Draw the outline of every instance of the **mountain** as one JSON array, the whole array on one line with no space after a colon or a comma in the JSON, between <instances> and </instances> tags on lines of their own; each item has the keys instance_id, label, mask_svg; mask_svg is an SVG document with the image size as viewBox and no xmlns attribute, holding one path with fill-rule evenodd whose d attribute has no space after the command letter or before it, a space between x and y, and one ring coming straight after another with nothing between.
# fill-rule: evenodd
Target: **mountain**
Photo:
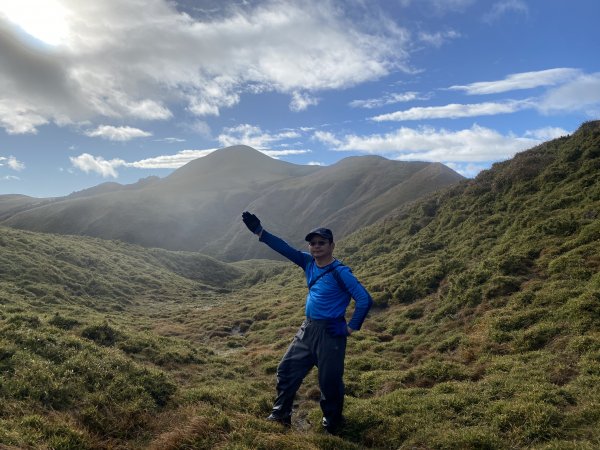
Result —
<instances>
[{"instance_id":1,"label":"mountain","mask_svg":"<svg viewBox=\"0 0 600 450\"><path fill-rule=\"evenodd\" d=\"M347 158L329 167L297 165L273 159L247 146L235 146L216 151L207 156L190 162L163 179L150 178L131 185L108 183L47 202L21 199L17 202L0 197L0 215L3 225L26 230L91 236L174 250L191 250L230 260L272 256L249 236L240 219L241 212L247 209L254 211L269 229L300 245L307 230L323 224L334 229L337 237L343 237L358 228L372 223L405 203L434 190L461 180L462 176L440 164L392 161L379 157L359 157Z\"/></svg>"},{"instance_id":2,"label":"mountain","mask_svg":"<svg viewBox=\"0 0 600 450\"><path fill-rule=\"evenodd\" d=\"M321 169L315 173L273 185L248 205L248 209L256 213L265 227L298 247L305 246L304 237L307 231L318 226L327 226L333 230L336 240L391 213L398 207L440 188L457 182L463 178L442 164L392 161L377 156L348 157L335 164ZM225 236L204 249L210 254L215 254L220 247L224 259L236 259L254 256L273 257L272 252L256 241L247 247L248 233L244 227L232 227ZM239 253L246 247L250 253Z\"/></svg>"},{"instance_id":3,"label":"mountain","mask_svg":"<svg viewBox=\"0 0 600 450\"><path fill-rule=\"evenodd\" d=\"M90 197L107 193L123 191L124 190L135 190L146 187L147 187L161 179L155 176L150 176L139 180L135 183L127 185L123 185L115 182L109 182L103 183L94 187L71 193L65 198L70 199Z\"/></svg>"},{"instance_id":4,"label":"mountain","mask_svg":"<svg viewBox=\"0 0 600 450\"><path fill-rule=\"evenodd\" d=\"M23 195L13 194L7 195L0 195L0 221L10 217L20 212L28 210L51 203L53 200L52 198L46 199L36 198Z\"/></svg>"}]
</instances>

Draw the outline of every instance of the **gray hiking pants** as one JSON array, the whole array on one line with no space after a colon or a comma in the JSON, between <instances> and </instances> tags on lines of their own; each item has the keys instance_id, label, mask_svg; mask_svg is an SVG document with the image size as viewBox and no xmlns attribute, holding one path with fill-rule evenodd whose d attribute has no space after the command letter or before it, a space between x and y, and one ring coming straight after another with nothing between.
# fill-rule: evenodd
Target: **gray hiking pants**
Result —
<instances>
[{"instance_id":1,"label":"gray hiking pants","mask_svg":"<svg viewBox=\"0 0 600 450\"><path fill-rule=\"evenodd\" d=\"M319 385L321 393L320 405L324 416L331 424L336 423L341 419L344 399L344 389L343 378L345 353L347 337L343 336L332 337L326 330L327 320L315 320L307 318L300 327L277 369L277 397L274 404L272 414L282 419L291 416L294 397L303 380L313 366L317 366Z\"/></svg>"}]
</instances>

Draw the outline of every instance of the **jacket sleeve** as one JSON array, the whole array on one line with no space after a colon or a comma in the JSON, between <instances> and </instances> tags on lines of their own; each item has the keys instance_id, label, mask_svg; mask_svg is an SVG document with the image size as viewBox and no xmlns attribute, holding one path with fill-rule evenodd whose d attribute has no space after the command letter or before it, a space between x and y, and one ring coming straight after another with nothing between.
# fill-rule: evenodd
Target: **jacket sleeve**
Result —
<instances>
[{"instance_id":1,"label":"jacket sleeve","mask_svg":"<svg viewBox=\"0 0 600 450\"><path fill-rule=\"evenodd\" d=\"M349 268L340 269L340 274L351 296L355 301L355 309L351 319L348 325L352 330L360 330L363 323L373 303L371 296L363 286L352 273Z\"/></svg>"},{"instance_id":2,"label":"jacket sleeve","mask_svg":"<svg viewBox=\"0 0 600 450\"><path fill-rule=\"evenodd\" d=\"M299 266L304 269L309 261L312 257L306 253L303 252L292 247L282 239L274 235L263 229L262 233L259 239L262 242L268 245L269 247L288 259Z\"/></svg>"}]
</instances>

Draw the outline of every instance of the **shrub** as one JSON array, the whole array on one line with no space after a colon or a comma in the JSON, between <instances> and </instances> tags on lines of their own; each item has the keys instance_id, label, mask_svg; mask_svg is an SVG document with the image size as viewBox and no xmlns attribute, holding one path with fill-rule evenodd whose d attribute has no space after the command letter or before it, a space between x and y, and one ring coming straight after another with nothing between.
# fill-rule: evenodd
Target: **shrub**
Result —
<instances>
[{"instance_id":1,"label":"shrub","mask_svg":"<svg viewBox=\"0 0 600 450\"><path fill-rule=\"evenodd\" d=\"M411 320L415 320L420 318L423 317L424 312L424 308L422 307L415 307L408 309L404 314L405 317Z\"/></svg>"},{"instance_id":2,"label":"shrub","mask_svg":"<svg viewBox=\"0 0 600 450\"><path fill-rule=\"evenodd\" d=\"M546 313L546 311L542 309L534 309L532 310L528 310L505 314L497 318L492 325L493 328L500 331L509 332L517 330L521 330L529 327L541 319Z\"/></svg>"},{"instance_id":3,"label":"shrub","mask_svg":"<svg viewBox=\"0 0 600 450\"><path fill-rule=\"evenodd\" d=\"M404 379L405 382L421 387L427 387L435 385L437 383L453 380L464 380L469 378L469 373L463 366L453 363L436 360L428 360L422 365L408 371Z\"/></svg>"},{"instance_id":4,"label":"shrub","mask_svg":"<svg viewBox=\"0 0 600 450\"><path fill-rule=\"evenodd\" d=\"M0 344L0 374L7 373L11 373L14 369L14 362L11 358L16 354L17 348L11 345Z\"/></svg>"},{"instance_id":5,"label":"shrub","mask_svg":"<svg viewBox=\"0 0 600 450\"><path fill-rule=\"evenodd\" d=\"M21 314L15 314L10 316L7 322L15 325L20 327L31 328L39 328L42 324L41 320L37 316L33 316Z\"/></svg>"},{"instance_id":6,"label":"shrub","mask_svg":"<svg viewBox=\"0 0 600 450\"><path fill-rule=\"evenodd\" d=\"M89 339L100 345L105 346L113 346L116 342L120 335L118 331L106 323L96 325L92 325L84 328L81 332L82 337Z\"/></svg>"},{"instance_id":7,"label":"shrub","mask_svg":"<svg viewBox=\"0 0 600 450\"><path fill-rule=\"evenodd\" d=\"M502 296L507 296L514 292L518 291L520 287L521 281L519 278L512 276L495 276L487 283L483 291L483 294L487 299Z\"/></svg>"},{"instance_id":8,"label":"shrub","mask_svg":"<svg viewBox=\"0 0 600 450\"><path fill-rule=\"evenodd\" d=\"M441 353L448 352L456 350L462 341L462 337L459 335L455 335L457 336L452 336L446 339L436 346L436 350Z\"/></svg>"},{"instance_id":9,"label":"shrub","mask_svg":"<svg viewBox=\"0 0 600 450\"><path fill-rule=\"evenodd\" d=\"M500 258L498 262L498 267L502 274L507 275L522 275L527 273L533 262L531 258L527 255L509 254L505 256Z\"/></svg>"},{"instance_id":10,"label":"shrub","mask_svg":"<svg viewBox=\"0 0 600 450\"><path fill-rule=\"evenodd\" d=\"M430 441L434 449L445 450L465 450L469 449L476 450L494 450L503 447L501 439L493 428L484 426L466 426L459 429L446 429L435 432Z\"/></svg>"},{"instance_id":11,"label":"shrub","mask_svg":"<svg viewBox=\"0 0 600 450\"><path fill-rule=\"evenodd\" d=\"M30 443L45 447L46 442L49 448L65 450L81 450L90 449L94 448L88 436L80 430L74 429L73 425L62 423L58 420L38 415L27 415L20 420L18 425L23 436L27 436Z\"/></svg>"},{"instance_id":12,"label":"shrub","mask_svg":"<svg viewBox=\"0 0 600 450\"><path fill-rule=\"evenodd\" d=\"M504 434L508 434L507 438L513 440L514 444L521 448L530 446L533 443L548 441L560 435L563 421L563 415L557 407L541 402L534 402L523 400L512 401L511 402L503 400L494 403L490 409L490 422L496 426Z\"/></svg>"},{"instance_id":13,"label":"shrub","mask_svg":"<svg viewBox=\"0 0 600 450\"><path fill-rule=\"evenodd\" d=\"M62 316L58 313L54 313L56 314L48 321L49 324L62 329L67 330L71 329L80 324L81 322L75 319L71 318L67 318Z\"/></svg>"},{"instance_id":14,"label":"shrub","mask_svg":"<svg viewBox=\"0 0 600 450\"><path fill-rule=\"evenodd\" d=\"M595 291L593 292L587 292L576 298L569 300L562 308L568 318L570 323L574 324L578 328L580 332L595 331L600 331L600 291Z\"/></svg>"},{"instance_id":15,"label":"shrub","mask_svg":"<svg viewBox=\"0 0 600 450\"><path fill-rule=\"evenodd\" d=\"M560 333L561 329L557 325L543 323L534 326L525 331L517 340L515 344L517 350L522 351L538 350L545 346L550 340Z\"/></svg>"}]
</instances>

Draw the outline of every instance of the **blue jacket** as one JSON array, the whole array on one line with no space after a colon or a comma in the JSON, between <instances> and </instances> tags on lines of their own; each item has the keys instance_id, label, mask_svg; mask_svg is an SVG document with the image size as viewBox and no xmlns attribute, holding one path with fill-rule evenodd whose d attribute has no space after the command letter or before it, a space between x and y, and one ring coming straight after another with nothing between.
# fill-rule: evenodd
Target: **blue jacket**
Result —
<instances>
[{"instance_id":1,"label":"blue jacket","mask_svg":"<svg viewBox=\"0 0 600 450\"><path fill-rule=\"evenodd\" d=\"M296 264L304 270L308 286L321 274L330 269L332 265L340 265L333 270L337 270L347 290L342 289L331 272L320 278L309 290L306 300L306 316L315 320L332 319L338 319L344 317L351 297L356 301L354 313L348 325L352 330L359 330L372 304L372 300L369 294L352 273L349 267L343 265L337 260L324 267L318 267L313 257L308 253L295 249L281 239L263 229L260 240L276 251Z\"/></svg>"}]
</instances>

